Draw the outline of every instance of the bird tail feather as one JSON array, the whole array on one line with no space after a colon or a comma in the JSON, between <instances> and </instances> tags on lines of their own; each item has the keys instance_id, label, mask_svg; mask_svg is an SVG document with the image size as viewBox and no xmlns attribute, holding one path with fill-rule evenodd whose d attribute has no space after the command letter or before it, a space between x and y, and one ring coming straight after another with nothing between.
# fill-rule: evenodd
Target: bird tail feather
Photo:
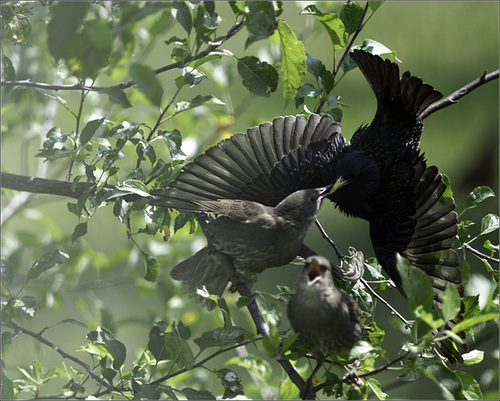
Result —
<instances>
[{"instance_id":1,"label":"bird tail feather","mask_svg":"<svg viewBox=\"0 0 500 401\"><path fill-rule=\"evenodd\" d=\"M201 288L204 286L212 290L216 295L221 296L229 281L229 280L224 270L217 261L216 257L211 254L209 250L205 247L189 258L181 262L172 268L170 274L173 279L183 282L190 290L197 288ZM214 301L199 295L194 295L195 300L201 305L206 307L209 311L214 309L216 305Z\"/></svg>"},{"instance_id":2,"label":"bird tail feather","mask_svg":"<svg viewBox=\"0 0 500 401\"><path fill-rule=\"evenodd\" d=\"M407 71L400 78L398 65L389 60L385 60L378 56L362 50L355 50L350 53L352 58L365 76L377 98L379 105L386 113L392 111L396 113L403 113L409 118L415 118L428 106L441 98L442 94L430 85L423 82L420 78L413 76Z\"/></svg>"}]
</instances>

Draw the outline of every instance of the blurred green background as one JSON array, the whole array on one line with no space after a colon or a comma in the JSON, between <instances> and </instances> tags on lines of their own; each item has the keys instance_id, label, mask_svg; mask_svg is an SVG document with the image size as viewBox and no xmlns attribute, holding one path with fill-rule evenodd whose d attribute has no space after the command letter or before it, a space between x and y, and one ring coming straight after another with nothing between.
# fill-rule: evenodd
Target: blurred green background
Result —
<instances>
[{"instance_id":1,"label":"blurred green background","mask_svg":"<svg viewBox=\"0 0 500 401\"><path fill-rule=\"evenodd\" d=\"M114 328L117 338L128 346L128 363L135 358L134 353L146 344L149 329L156 320L181 320L186 324L193 323L194 334L210 329L221 316L194 308L180 315L180 299L172 296L173 286L167 274L171 267L203 245L203 240L189 235L184 229L165 244L160 237L137 236L136 241L157 255L162 265L159 281L153 285L142 279L144 269L140 256L127 238L125 227L117 222L110 207L100 209L89 223L89 233L75 245L86 250L73 268L72 282L60 282L66 276L54 274L50 282L26 289L40 301L39 318L23 325L36 331L41 329L42 321L49 325L68 317L78 318L94 325L106 323ZM397 53L401 71L409 70L447 95L489 70L497 70L499 62L499 3L478 1L414 2L401 1L384 3L364 28L355 44L361 44L365 38L375 39ZM437 165L441 172L449 176L459 212L463 209L467 194L479 185L489 185L498 195L499 88L497 80L470 93L457 104L433 114L426 120L421 145L430 165ZM298 114L293 104L285 108L280 88L268 98L252 96L242 85L232 60L206 71L211 79L185 95L187 99L198 93L210 93L226 102L226 106L212 106L196 109L190 117L180 115L169 122L165 129L178 128L183 135L185 152L193 156L226 136L281 115ZM31 103L2 102L2 170L14 173L35 175L46 168L46 177L63 179L67 169L49 165L41 169L35 156L47 130L55 124L70 132L74 127L74 119L61 107L57 107L53 121L50 117L51 104L48 99L36 96ZM2 245L5 252L22 245L22 238L38 237L41 250L50 235L65 245L77 222L75 216L67 212L67 199L38 195L30 200L29 206L4 223ZM361 73L356 69L345 76L334 91L349 107L343 109L342 132L348 140L358 127L371 121L376 107L374 96ZM44 76L44 64L50 62L45 33L46 9L34 8L32 47L4 47L3 51L14 61L20 79L30 77L35 81L61 78ZM328 69L333 66L333 54L327 34L313 17L298 14L308 2L285 2L282 17L303 42L307 53L324 61ZM367 222L345 218L328 204L321 210L320 219L330 235L345 253L350 245L363 251L366 257L373 257ZM108 103L104 97L90 96L84 111L87 121L93 115L105 115L115 121L143 121L153 126L158 111L146 103L136 91L129 90L128 95L134 106L128 110ZM46 366L62 363L54 351L28 338L20 338L5 350L6 373L12 379L18 376L16 365L27 366L34 359L43 360ZM498 399L498 333L495 327L477 348L485 350L485 363L478 366L484 373L472 367L466 368L481 384L486 398ZM442 398L436 385L425 379L412 383L395 384L396 373L388 371L377 377L392 398L429 399ZM253 55L275 62L280 53L276 38L255 43L244 51L245 32L241 32L223 46L238 57ZM172 21L172 27L156 37L150 37L144 32L145 41L152 40L149 51L138 55L140 62L156 68L170 63L170 47L163 42L167 38L183 31ZM288 266L269 270L261 274L254 288L275 293L277 284L293 287L301 266ZM72 354L85 342L85 328L66 325L49 332L50 339ZM376 320L386 328L387 336L384 344L389 360L396 356L402 341L399 329L393 328L388 310L379 305ZM485 275L485 267L470 256L472 276L470 291L487 295L490 288L481 277ZM333 253L314 227L305 242L310 246L334 260ZM498 200L490 200L480 208L468 212L467 218L478 221L486 212L498 213ZM125 65L111 76L102 75L96 84L105 86L129 79ZM175 88L173 82L179 71L172 71L159 75L165 92L164 99L169 99ZM233 18L227 2L217 2L217 10L223 19L221 33L231 26ZM402 297L395 290L382 293L397 309L407 312ZM20 258L27 269L38 256L35 249L27 249ZM59 93L73 109L78 103L78 93ZM60 299L48 299L50 286L57 286L63 294ZM324 13L334 6L333 2L315 2ZM244 314L235 316L241 325L250 326ZM133 152L122 163L135 163ZM223 356L213 364L222 364L229 356ZM198 371L194 375L202 380L206 372ZM9 204L9 198L2 200L2 208ZM281 328L289 328L286 318ZM491 242L498 243L497 232Z\"/></svg>"}]
</instances>

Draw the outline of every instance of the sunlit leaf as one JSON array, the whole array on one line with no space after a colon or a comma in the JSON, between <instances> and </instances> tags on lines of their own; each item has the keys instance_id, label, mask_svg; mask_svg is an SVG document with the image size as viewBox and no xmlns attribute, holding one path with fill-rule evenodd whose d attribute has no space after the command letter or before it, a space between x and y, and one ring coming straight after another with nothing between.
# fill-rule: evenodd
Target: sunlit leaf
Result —
<instances>
[{"instance_id":1,"label":"sunlit leaf","mask_svg":"<svg viewBox=\"0 0 500 401\"><path fill-rule=\"evenodd\" d=\"M304 83L306 72L306 58L305 49L303 43L297 39L294 33L285 21L281 20L278 23L278 30L280 38L280 45L282 57L281 64L281 69L283 76L283 95L287 103L294 99L299 89Z\"/></svg>"}]
</instances>

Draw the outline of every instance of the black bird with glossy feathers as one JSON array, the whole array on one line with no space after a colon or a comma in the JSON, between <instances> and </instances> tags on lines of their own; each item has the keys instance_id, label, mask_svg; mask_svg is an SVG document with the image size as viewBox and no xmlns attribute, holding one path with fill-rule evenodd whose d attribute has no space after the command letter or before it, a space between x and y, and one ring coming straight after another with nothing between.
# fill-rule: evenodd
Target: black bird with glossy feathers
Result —
<instances>
[{"instance_id":1,"label":"black bird with glossy feathers","mask_svg":"<svg viewBox=\"0 0 500 401\"><path fill-rule=\"evenodd\" d=\"M400 254L429 275L435 295L435 307L439 309L444 288L453 285L463 294L462 276L457 253L451 248L458 230L454 199L447 195L445 183L436 166L428 166L418 147L423 124L419 116L424 109L443 95L406 71L400 78L398 65L361 50L354 50L350 55L365 76L377 99L377 110L372 123L357 130L349 143L341 136L340 125L329 116L311 115L307 118L301 115L275 118L272 123L264 123L248 130L246 134L236 134L211 148L184 167L179 176L167 189L153 192L160 197L153 203L174 208L197 210L196 201L222 198L251 200L274 207L289 194L299 189L312 188L334 183L335 190L328 198L345 214L367 220L370 224L370 235L377 258L384 270L404 295L396 262L396 253ZM439 344L442 353L454 364L462 359L458 350L448 339ZM455 324L462 318L458 317L451 324Z\"/></svg>"}]
</instances>

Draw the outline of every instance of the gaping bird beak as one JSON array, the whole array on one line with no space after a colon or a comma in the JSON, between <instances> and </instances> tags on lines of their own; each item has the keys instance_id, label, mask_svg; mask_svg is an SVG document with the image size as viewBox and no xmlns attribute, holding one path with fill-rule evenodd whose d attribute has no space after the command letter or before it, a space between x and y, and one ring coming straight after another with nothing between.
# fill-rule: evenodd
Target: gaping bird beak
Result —
<instances>
[{"instance_id":1,"label":"gaping bird beak","mask_svg":"<svg viewBox=\"0 0 500 401\"><path fill-rule=\"evenodd\" d=\"M319 188L320 194L321 197L323 198L331 194L331 191L333 187L333 184L329 184L329 185Z\"/></svg>"},{"instance_id":2,"label":"gaping bird beak","mask_svg":"<svg viewBox=\"0 0 500 401\"><path fill-rule=\"evenodd\" d=\"M313 284L320 279L321 275L321 271L319 263L314 259L310 262L307 272L308 280L308 284L311 285Z\"/></svg>"},{"instance_id":3,"label":"gaping bird beak","mask_svg":"<svg viewBox=\"0 0 500 401\"><path fill-rule=\"evenodd\" d=\"M336 182L333 184L328 194L329 195L333 193L348 183L348 180L345 180L342 176L338 178L337 178Z\"/></svg>"}]
</instances>

